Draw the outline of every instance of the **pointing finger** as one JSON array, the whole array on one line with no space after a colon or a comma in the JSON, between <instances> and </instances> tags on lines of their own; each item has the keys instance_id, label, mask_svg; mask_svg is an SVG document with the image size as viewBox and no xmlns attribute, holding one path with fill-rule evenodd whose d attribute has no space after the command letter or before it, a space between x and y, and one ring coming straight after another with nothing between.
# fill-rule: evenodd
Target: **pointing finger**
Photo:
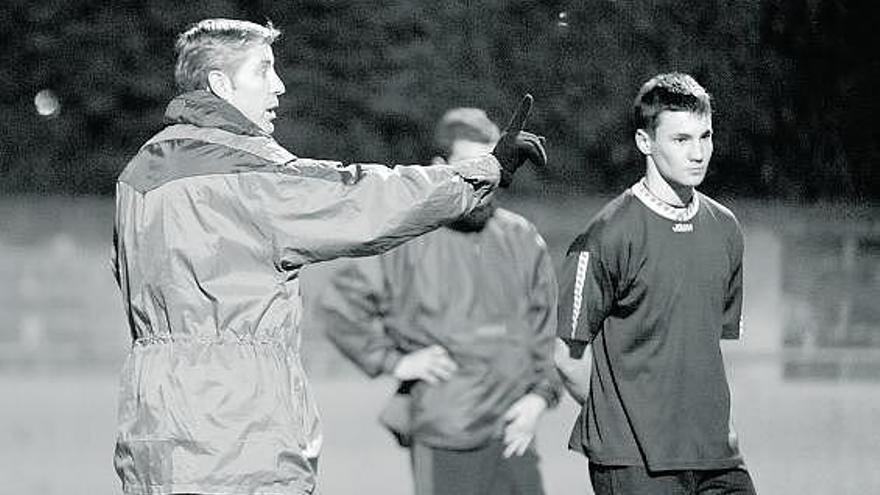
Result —
<instances>
[{"instance_id":1,"label":"pointing finger","mask_svg":"<svg viewBox=\"0 0 880 495\"><path fill-rule=\"evenodd\" d=\"M514 114L504 132L514 132L522 130L531 110L533 99L532 95L527 93L524 96L519 106Z\"/></svg>"}]
</instances>

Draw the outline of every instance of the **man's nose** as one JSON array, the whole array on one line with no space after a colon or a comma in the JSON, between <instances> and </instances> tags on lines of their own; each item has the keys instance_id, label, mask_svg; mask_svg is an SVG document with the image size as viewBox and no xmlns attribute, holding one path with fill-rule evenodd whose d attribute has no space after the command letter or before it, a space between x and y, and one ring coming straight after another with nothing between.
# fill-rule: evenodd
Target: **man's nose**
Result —
<instances>
[{"instance_id":1,"label":"man's nose","mask_svg":"<svg viewBox=\"0 0 880 495\"><path fill-rule=\"evenodd\" d=\"M270 84L270 90L273 94L280 95L284 94L286 90L285 86L283 82L275 71L273 69Z\"/></svg>"},{"instance_id":2,"label":"man's nose","mask_svg":"<svg viewBox=\"0 0 880 495\"><path fill-rule=\"evenodd\" d=\"M695 140L689 148L689 157L692 161L701 162L704 160L706 153L703 143L699 140Z\"/></svg>"}]
</instances>

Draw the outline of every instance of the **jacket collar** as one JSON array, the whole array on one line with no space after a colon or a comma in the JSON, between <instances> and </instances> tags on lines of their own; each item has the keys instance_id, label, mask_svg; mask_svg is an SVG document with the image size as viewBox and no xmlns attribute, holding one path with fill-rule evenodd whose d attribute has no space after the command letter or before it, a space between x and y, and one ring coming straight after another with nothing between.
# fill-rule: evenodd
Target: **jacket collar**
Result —
<instances>
[{"instance_id":1,"label":"jacket collar","mask_svg":"<svg viewBox=\"0 0 880 495\"><path fill-rule=\"evenodd\" d=\"M167 106L164 118L165 124L191 124L199 127L218 128L237 134L256 136L269 136L262 129L229 103L206 90L197 90L181 94L174 98Z\"/></svg>"}]
</instances>

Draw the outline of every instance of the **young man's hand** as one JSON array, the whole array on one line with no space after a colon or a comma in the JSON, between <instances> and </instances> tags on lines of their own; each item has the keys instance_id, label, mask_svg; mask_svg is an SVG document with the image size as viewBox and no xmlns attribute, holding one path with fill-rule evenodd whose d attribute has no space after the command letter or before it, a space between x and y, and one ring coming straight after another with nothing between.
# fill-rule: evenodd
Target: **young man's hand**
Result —
<instances>
[{"instance_id":1,"label":"young man's hand","mask_svg":"<svg viewBox=\"0 0 880 495\"><path fill-rule=\"evenodd\" d=\"M507 187L512 182L513 174L528 160L532 161L535 166L542 168L546 166L547 156L544 147L544 138L522 130L530 112L533 100L532 95L526 94L521 103L492 152L501 167L501 177L500 186Z\"/></svg>"},{"instance_id":2,"label":"young man's hand","mask_svg":"<svg viewBox=\"0 0 880 495\"><path fill-rule=\"evenodd\" d=\"M510 407L503 417L506 424L503 439L505 447L503 454L504 458L508 458L514 455L521 456L526 450L534 437L539 418L547 408L547 401L542 397L532 392L522 397Z\"/></svg>"},{"instance_id":3,"label":"young man's hand","mask_svg":"<svg viewBox=\"0 0 880 495\"><path fill-rule=\"evenodd\" d=\"M438 345L433 345L407 354L400 358L393 371L393 376L401 381L412 380L422 380L432 385L449 379L458 367L444 348Z\"/></svg>"}]
</instances>

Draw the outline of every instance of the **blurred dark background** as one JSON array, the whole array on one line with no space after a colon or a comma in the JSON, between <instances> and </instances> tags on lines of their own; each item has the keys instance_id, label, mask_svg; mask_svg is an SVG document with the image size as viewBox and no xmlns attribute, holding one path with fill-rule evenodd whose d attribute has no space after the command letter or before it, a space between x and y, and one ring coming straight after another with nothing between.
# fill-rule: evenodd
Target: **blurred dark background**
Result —
<instances>
[{"instance_id":1,"label":"blurred dark background","mask_svg":"<svg viewBox=\"0 0 880 495\"><path fill-rule=\"evenodd\" d=\"M432 151L426 138L438 116L450 106L479 105L503 123L523 92L533 92L537 101L529 127L548 137L554 171L540 181L586 192L616 191L632 182L642 171L628 124L630 102L641 83L656 73L674 70L690 72L715 96L716 154L704 190L720 196L771 198L811 202L824 199L873 200L880 198L880 176L873 167L880 157L880 128L875 120L879 106L874 87L880 73L876 47L880 45L878 8L872 0L651 1L631 0L566 1L419 1L117 0L5 0L0 7L0 45L4 46L0 68L0 161L0 191L112 195L114 179L138 146L160 127L164 106L175 93L172 79L174 35L206 16L242 18L262 23L269 19L285 33L275 45L280 74L288 87L275 137L298 155L390 163L427 161ZM43 114L35 112L35 97L43 89Z\"/></svg>"},{"instance_id":2,"label":"blurred dark background","mask_svg":"<svg viewBox=\"0 0 880 495\"><path fill-rule=\"evenodd\" d=\"M877 89L880 3L869 0L610 0L531 1L105 0L0 0L0 485L3 492L78 495L121 492L112 468L117 374L131 343L109 262L115 178L140 145L161 127L165 104L176 94L172 75L175 35L203 17L231 17L273 23L284 32L274 50L287 89L276 125L276 139L299 156L392 164L429 161L434 122L451 106L478 106L503 125L525 91L536 96L529 129L547 136L552 170L537 174L528 166L500 199L503 205L531 219L545 239L558 267L568 245L602 204L638 179L644 170L628 123L631 101L640 85L655 73L676 70L692 73L714 96L715 155L703 190L733 208L745 230L745 337L723 345L741 444L760 494L789 495L880 494L880 179L875 167L880 160ZM374 421L394 382L366 380L309 324L308 306L332 269L332 263L306 267L302 282L306 305L303 355L324 419L325 442L320 480L322 494L410 494L408 458ZM585 459L564 449L577 407L568 398L543 421L538 443L548 495L588 495Z\"/></svg>"}]
</instances>

